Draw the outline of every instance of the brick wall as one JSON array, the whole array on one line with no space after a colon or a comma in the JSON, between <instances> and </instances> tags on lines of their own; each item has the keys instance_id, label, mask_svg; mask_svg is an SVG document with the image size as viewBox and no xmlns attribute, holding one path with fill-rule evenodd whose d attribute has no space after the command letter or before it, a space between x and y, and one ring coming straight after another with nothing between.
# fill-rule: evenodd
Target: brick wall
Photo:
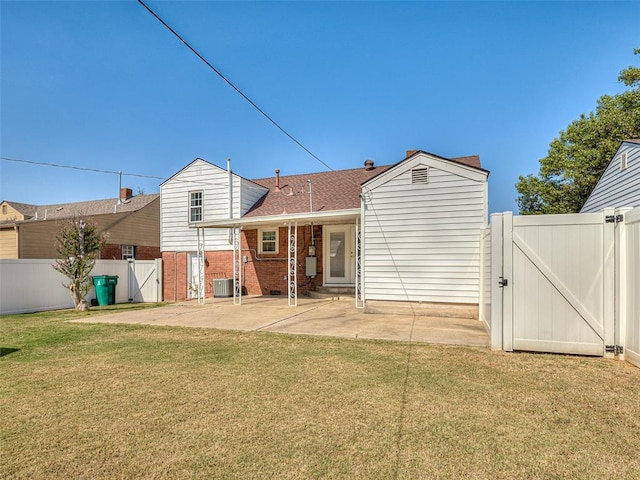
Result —
<instances>
[{"instance_id":1,"label":"brick wall","mask_svg":"<svg viewBox=\"0 0 640 480\"><path fill-rule=\"evenodd\" d=\"M279 228L277 254L258 254L258 230L243 230L242 245L242 255L247 257L247 262L243 263L243 292L252 295L267 295L278 290L283 295L287 295L288 254L288 228ZM185 301L188 297L187 289L189 268L189 255L185 252L164 252L162 256L164 277L163 290L165 301ZM302 295L322 284L322 226L314 226L317 264L317 276L313 278L305 277L306 258L311 240L311 227L307 225L298 227L298 263L297 267L298 283L298 295ZM205 294L207 298L213 296L213 280L217 278L231 278L233 274L233 265L232 251L205 252Z\"/></svg>"},{"instance_id":2,"label":"brick wall","mask_svg":"<svg viewBox=\"0 0 640 480\"><path fill-rule=\"evenodd\" d=\"M136 246L135 251L135 258L138 260L151 260L161 258L160 247L142 246ZM122 259L122 246L114 244L107 244L101 249L100 259L113 259L118 260Z\"/></svg>"}]
</instances>

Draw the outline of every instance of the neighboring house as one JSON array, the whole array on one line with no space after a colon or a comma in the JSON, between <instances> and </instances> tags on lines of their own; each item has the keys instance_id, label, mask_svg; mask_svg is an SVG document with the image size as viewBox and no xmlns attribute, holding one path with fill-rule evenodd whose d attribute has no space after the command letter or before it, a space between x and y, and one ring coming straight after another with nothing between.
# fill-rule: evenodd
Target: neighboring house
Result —
<instances>
[{"instance_id":1,"label":"neighboring house","mask_svg":"<svg viewBox=\"0 0 640 480\"><path fill-rule=\"evenodd\" d=\"M600 211L607 207L640 207L640 139L631 139L622 142L619 148L581 209L580 213L587 213Z\"/></svg>"},{"instance_id":2,"label":"neighboring house","mask_svg":"<svg viewBox=\"0 0 640 480\"><path fill-rule=\"evenodd\" d=\"M77 216L82 216L93 221L104 236L106 242L101 252L100 259L122 259L133 258L142 260L160 258L159 210L160 199L158 194L132 196L131 189L122 188L120 198L40 206L2 200L0 204L0 258L22 258L29 259L57 257L56 238L63 223Z\"/></svg>"},{"instance_id":3,"label":"neighboring house","mask_svg":"<svg viewBox=\"0 0 640 480\"><path fill-rule=\"evenodd\" d=\"M394 165L376 166L368 159L363 168L288 176L280 176L278 169L272 178L248 180L234 173L197 158L161 185L161 246L164 269L164 299L178 301L197 296L199 282L205 281L206 295L210 295L212 282L218 278L242 277L242 289L249 294L290 294L294 286L298 296L325 286L354 288L362 300L387 300L479 304L480 233L488 221L488 171L481 169L478 156L448 159L422 151L407 151L406 158ZM232 241L241 230L241 245Z\"/></svg>"}]
</instances>

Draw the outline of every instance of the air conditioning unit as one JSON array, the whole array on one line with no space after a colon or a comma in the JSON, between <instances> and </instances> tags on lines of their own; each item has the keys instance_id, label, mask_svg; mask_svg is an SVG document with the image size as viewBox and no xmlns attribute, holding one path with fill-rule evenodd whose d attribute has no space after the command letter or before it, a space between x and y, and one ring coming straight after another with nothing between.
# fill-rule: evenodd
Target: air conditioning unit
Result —
<instances>
[{"instance_id":1,"label":"air conditioning unit","mask_svg":"<svg viewBox=\"0 0 640 480\"><path fill-rule=\"evenodd\" d=\"M227 278L225 279L214 279L214 297L232 297L234 289L234 282L233 278Z\"/></svg>"}]
</instances>

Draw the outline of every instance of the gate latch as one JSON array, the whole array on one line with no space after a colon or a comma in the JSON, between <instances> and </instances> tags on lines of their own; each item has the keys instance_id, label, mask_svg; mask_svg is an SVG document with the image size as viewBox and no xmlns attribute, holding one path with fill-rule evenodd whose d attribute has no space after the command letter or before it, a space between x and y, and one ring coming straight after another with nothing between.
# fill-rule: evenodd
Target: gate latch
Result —
<instances>
[{"instance_id":1,"label":"gate latch","mask_svg":"<svg viewBox=\"0 0 640 480\"><path fill-rule=\"evenodd\" d=\"M501 276L499 277L498 286L501 288L508 286L508 279L504 278Z\"/></svg>"}]
</instances>

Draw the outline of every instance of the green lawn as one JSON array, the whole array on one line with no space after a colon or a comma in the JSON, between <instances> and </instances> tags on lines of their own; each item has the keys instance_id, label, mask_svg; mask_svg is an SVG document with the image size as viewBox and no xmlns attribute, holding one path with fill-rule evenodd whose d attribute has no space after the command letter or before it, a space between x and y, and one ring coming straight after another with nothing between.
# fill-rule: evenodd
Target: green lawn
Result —
<instances>
[{"instance_id":1,"label":"green lawn","mask_svg":"<svg viewBox=\"0 0 640 480\"><path fill-rule=\"evenodd\" d=\"M484 349L254 333L243 333L187 328L67 323L63 321L83 314L66 312L0 317L0 478L181 478L338 478L405 479L427 478L512 479L516 478L625 479L640 478L640 370L623 362L564 356L497 353Z\"/></svg>"}]
</instances>

